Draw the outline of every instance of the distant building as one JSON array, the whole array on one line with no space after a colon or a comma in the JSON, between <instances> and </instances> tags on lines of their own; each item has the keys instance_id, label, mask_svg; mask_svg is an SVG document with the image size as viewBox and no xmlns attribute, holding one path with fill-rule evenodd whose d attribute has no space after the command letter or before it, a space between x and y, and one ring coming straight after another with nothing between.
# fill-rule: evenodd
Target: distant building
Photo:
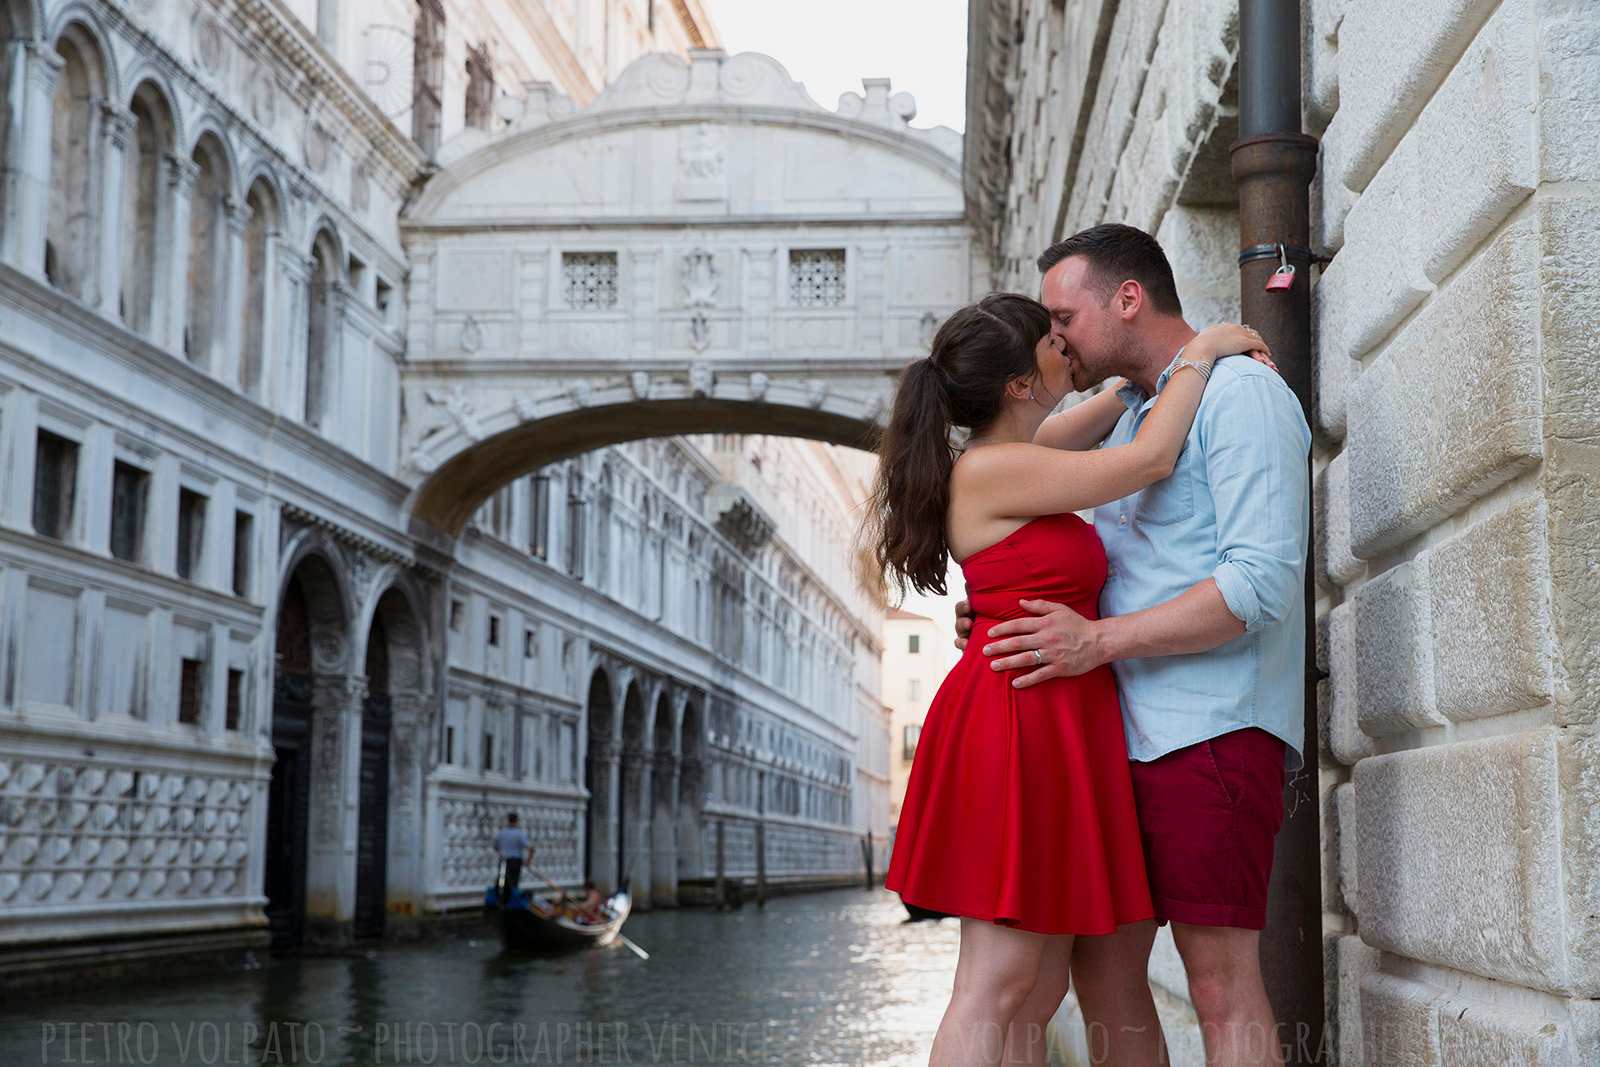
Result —
<instances>
[{"instance_id":1,"label":"distant building","mask_svg":"<svg viewBox=\"0 0 1600 1067\"><path fill-rule=\"evenodd\" d=\"M0 1L0 139L0 973L7 982L85 962L407 933L424 917L475 906L492 875L489 835L515 809L533 838L536 870L562 882L631 880L637 906L669 905L712 875L718 825L730 876L752 876L756 820L765 820L769 880L811 884L859 879L865 832L884 829L889 774L879 682L881 605L855 587L845 561L862 487L862 455L798 437L718 435L720 429L798 433L794 422L701 415L643 441L617 431L530 462L473 466L472 497L449 530L417 517L409 425L430 417L417 439L477 442L487 419L459 383L405 383L443 356L498 364L516 329L474 301L499 288L545 299L545 282L455 268L416 247L403 208L445 151L506 135L514 118L582 132L598 123L570 115L613 85L648 96L687 80L691 50L714 81L724 58L700 0L465 0L68 3ZM550 252L549 292L562 322L525 327L576 406L591 398L578 366L643 395L660 388L628 346L726 346L763 361L786 339L798 349L767 376L741 369L738 389L859 432L883 400L833 388L810 353L851 345L878 360L858 376L882 392L885 337L920 338L930 297L897 277L899 229L734 267L750 254L700 216L695 234L649 228L647 240L708 242L688 292L668 273L651 285L640 264L683 261L639 241ZM729 92L787 93L791 109L759 112L778 138L785 114L815 115L813 139L902 147L951 207L945 253L963 262L956 151L915 140L881 88L866 119L816 108L766 56L727 60ZM743 144L700 122L684 158L644 159L611 142L612 174L696 174L683 193L704 203ZM735 334L758 286L770 310L761 334ZM874 310L877 339L856 341L857 300ZM705 396L725 389L707 363L691 383ZM587 346L620 335L606 365ZM694 300L670 327L653 316ZM523 410L542 401L500 389Z\"/></svg>"},{"instance_id":2,"label":"distant building","mask_svg":"<svg viewBox=\"0 0 1600 1067\"><path fill-rule=\"evenodd\" d=\"M896 608L886 614L883 626L883 700L890 713L890 763L892 787L890 793L889 817L892 825L896 826L919 736L928 707L949 669L952 659L947 636L937 623L925 616Z\"/></svg>"}]
</instances>

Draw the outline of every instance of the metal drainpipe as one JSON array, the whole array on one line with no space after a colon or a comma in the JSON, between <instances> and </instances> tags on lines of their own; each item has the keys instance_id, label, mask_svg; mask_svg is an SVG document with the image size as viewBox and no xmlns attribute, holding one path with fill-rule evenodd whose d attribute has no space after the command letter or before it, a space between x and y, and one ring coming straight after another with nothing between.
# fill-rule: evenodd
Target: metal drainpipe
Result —
<instances>
[{"instance_id":1,"label":"metal drainpipe","mask_svg":"<svg viewBox=\"0 0 1600 1067\"><path fill-rule=\"evenodd\" d=\"M1310 285L1309 184L1315 173L1318 142L1301 132L1301 4L1295 0L1240 0L1239 139L1231 149L1231 162L1239 199L1241 319L1263 332L1285 379L1311 421L1314 389L1310 337ZM1291 785L1284 823L1277 838L1262 956L1266 985L1290 1063L1326 1063L1321 884L1319 760L1314 633L1314 588L1308 561L1306 585L1305 768ZM1268 292L1267 283L1280 265L1279 245L1296 272L1291 287Z\"/></svg>"}]
</instances>

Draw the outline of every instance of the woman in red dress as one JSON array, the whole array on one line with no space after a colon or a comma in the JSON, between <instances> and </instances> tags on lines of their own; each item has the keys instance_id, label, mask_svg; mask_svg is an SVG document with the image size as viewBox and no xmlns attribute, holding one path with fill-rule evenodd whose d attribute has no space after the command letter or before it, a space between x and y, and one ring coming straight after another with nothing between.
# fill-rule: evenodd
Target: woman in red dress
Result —
<instances>
[{"instance_id":1,"label":"woman in red dress","mask_svg":"<svg viewBox=\"0 0 1600 1067\"><path fill-rule=\"evenodd\" d=\"M1113 389L1043 423L1071 384L1066 358L1051 337L1047 309L1023 295L998 293L952 314L934 337L931 354L904 369L885 439L868 516L869 572L943 596L948 561L960 560L975 618L973 639L929 706L909 780L885 885L913 904L961 917L961 944L952 997L934 1039L931 1063L1044 1062L1043 1028L1067 993L1073 936L1102 934L1153 915L1130 779L1117 689L1109 667L1017 690L980 652L988 627L1023 614L1019 598L1063 602L1093 620L1108 564L1094 528L1071 512L1118 500L1172 473L1218 354L1266 348L1257 333L1230 324L1204 330L1179 355L1179 364L1132 444L1091 451L1125 409ZM949 444L953 427L971 431L960 453Z\"/></svg>"}]
</instances>

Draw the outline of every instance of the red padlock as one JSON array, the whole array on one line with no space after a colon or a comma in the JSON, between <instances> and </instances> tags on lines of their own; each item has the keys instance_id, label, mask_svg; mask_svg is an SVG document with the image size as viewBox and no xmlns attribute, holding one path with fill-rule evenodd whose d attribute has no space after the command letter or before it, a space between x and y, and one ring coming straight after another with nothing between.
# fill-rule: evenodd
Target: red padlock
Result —
<instances>
[{"instance_id":1,"label":"red padlock","mask_svg":"<svg viewBox=\"0 0 1600 1067\"><path fill-rule=\"evenodd\" d=\"M1268 279L1265 287L1266 291L1283 291L1291 289L1293 285L1296 271L1294 265L1286 264L1276 269Z\"/></svg>"}]
</instances>

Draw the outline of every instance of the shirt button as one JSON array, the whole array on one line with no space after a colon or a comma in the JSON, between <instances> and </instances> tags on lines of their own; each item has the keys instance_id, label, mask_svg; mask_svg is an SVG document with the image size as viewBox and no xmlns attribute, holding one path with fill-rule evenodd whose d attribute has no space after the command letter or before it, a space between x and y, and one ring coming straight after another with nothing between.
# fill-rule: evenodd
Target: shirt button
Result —
<instances>
[{"instance_id":1,"label":"shirt button","mask_svg":"<svg viewBox=\"0 0 1600 1067\"><path fill-rule=\"evenodd\" d=\"M1117 572L1115 566L1108 566L1107 571L1108 577L1112 576L1116 576Z\"/></svg>"},{"instance_id":2,"label":"shirt button","mask_svg":"<svg viewBox=\"0 0 1600 1067\"><path fill-rule=\"evenodd\" d=\"M1119 526L1127 526L1127 515L1128 514L1124 513L1119 516Z\"/></svg>"}]
</instances>

